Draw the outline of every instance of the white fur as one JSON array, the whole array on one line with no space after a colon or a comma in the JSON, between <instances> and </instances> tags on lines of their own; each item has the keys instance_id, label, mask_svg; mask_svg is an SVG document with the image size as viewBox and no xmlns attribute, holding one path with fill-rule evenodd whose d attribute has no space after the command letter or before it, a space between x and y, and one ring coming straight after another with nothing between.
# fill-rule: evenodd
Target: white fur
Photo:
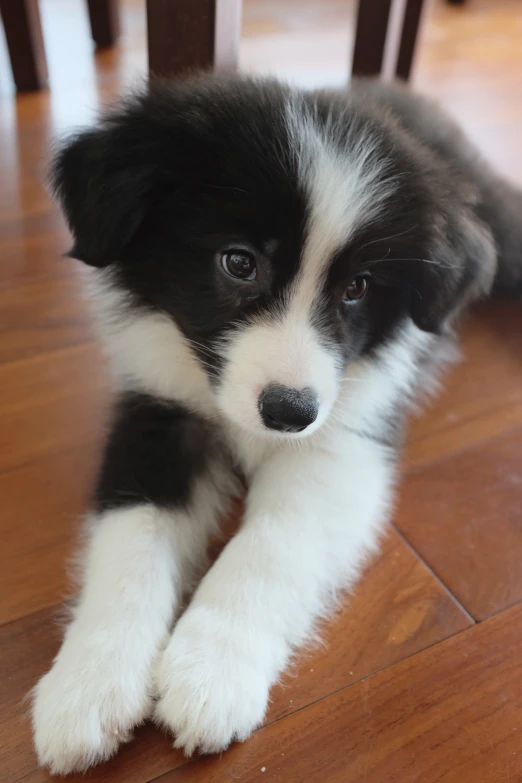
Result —
<instances>
[{"instance_id":1,"label":"white fur","mask_svg":"<svg viewBox=\"0 0 522 783\"><path fill-rule=\"evenodd\" d=\"M319 336L304 315L300 320L291 310L275 318L259 320L239 330L222 351L225 357L225 366L217 397L218 406L227 419L239 425L248 432L257 433L262 439L268 436L285 438L284 434L268 432L262 423L258 410L258 398L264 387L271 383L276 383L300 390L306 387L314 388L319 400L319 413L315 422L306 429L306 436L310 434L324 423L337 394L338 369L339 361L335 351L326 349L320 342Z\"/></svg>"},{"instance_id":2,"label":"white fur","mask_svg":"<svg viewBox=\"0 0 522 783\"><path fill-rule=\"evenodd\" d=\"M378 434L378 423L415 385L418 371L415 357L434 340L410 325L372 361L361 361L349 371L333 408L331 425L318 429L312 437L302 440L297 451L288 440L264 449L252 447L257 441L236 440L236 452L252 477L244 525L200 584L190 606L177 625L157 670L157 688L161 698L156 709L156 720L170 727L176 738L175 744L189 755L196 750L212 753L226 748L231 741L245 739L263 720L271 686L276 682L293 651L313 634L316 622L330 610L340 592L355 582L368 554L373 551L389 510L395 470L389 449L347 430L351 427Z\"/></svg>"},{"instance_id":3,"label":"white fur","mask_svg":"<svg viewBox=\"0 0 522 783\"><path fill-rule=\"evenodd\" d=\"M286 122L297 166L298 177L308 200L308 223L302 260L293 291L294 307L311 316L322 280L335 252L344 246L355 231L376 219L395 189L393 180L385 177L386 163L377 152L377 138L369 132L356 138L346 138L346 126L336 131L333 118L327 118L324 125L318 120L315 107L308 106L300 95L295 94L287 105Z\"/></svg>"},{"instance_id":4,"label":"white fur","mask_svg":"<svg viewBox=\"0 0 522 783\"><path fill-rule=\"evenodd\" d=\"M301 434L307 438L324 423L338 394L340 357L325 345L313 324L314 311L320 300L323 279L335 253L360 226L375 218L393 191L394 184L383 179L384 162L377 157L375 140L370 136L340 150L332 141L330 131L320 127L314 114L302 104L300 97L294 97L287 107L287 124L302 186L308 197L309 209L305 241L299 273L283 301L270 315L241 328L228 340L223 351L226 361L226 369L221 382L218 399L219 407L228 419L252 433L268 437L258 411L258 398L264 387L273 382L295 389L312 388L319 397L319 412L316 421ZM282 439L287 435L271 433L271 437Z\"/></svg>"},{"instance_id":5,"label":"white fur","mask_svg":"<svg viewBox=\"0 0 522 783\"><path fill-rule=\"evenodd\" d=\"M159 666L156 684L161 697L156 710L156 719L173 730L177 745L189 755L197 748L206 753L223 750L235 739L244 740L264 718L270 687L277 681L293 650L312 634L316 621L330 609L338 591L353 584L367 555L373 550L388 508L393 472L386 449L375 443L352 436L336 437L323 437L320 449L310 447L305 440L302 453L280 450L259 466L250 490L244 525L203 579L189 607L177 625Z\"/></svg>"},{"instance_id":6,"label":"white fur","mask_svg":"<svg viewBox=\"0 0 522 783\"><path fill-rule=\"evenodd\" d=\"M257 441L236 440L236 452L252 478L244 525L200 584L188 610L177 625L157 669L157 688L161 698L156 709L156 720L170 727L176 738L175 745L190 755L197 748L204 753L225 749L232 740L246 738L263 719L271 686L277 681L293 650L313 634L316 622L330 610L338 593L355 582L368 554L372 552L388 514L395 471L389 448L347 430L352 426L374 433L384 414L413 389L418 374L415 356L427 349L432 338L410 325L373 361L361 361L349 373L332 410L333 422L302 442L298 451L287 440L263 449L254 447Z\"/></svg>"},{"instance_id":7,"label":"white fur","mask_svg":"<svg viewBox=\"0 0 522 783\"><path fill-rule=\"evenodd\" d=\"M419 378L418 358L431 348L436 341L434 336L420 330L411 321L406 323L400 333L378 350L376 356L357 360L350 364L344 376L344 384L338 396L334 410L337 419L352 427L356 427L367 432L374 432L378 430L384 416L390 413L399 402L408 403L413 393L417 391L420 381L424 384L430 384L430 376Z\"/></svg>"},{"instance_id":8,"label":"white fur","mask_svg":"<svg viewBox=\"0 0 522 783\"><path fill-rule=\"evenodd\" d=\"M133 389L186 404L190 409L209 415L216 410L207 375L191 349L189 343L172 319L160 313L133 308L132 298L114 284L111 268L101 269L85 268L86 290L95 313L97 327L114 375L120 387Z\"/></svg>"},{"instance_id":9,"label":"white fur","mask_svg":"<svg viewBox=\"0 0 522 783\"><path fill-rule=\"evenodd\" d=\"M169 513L146 506L107 513L95 523L85 570L85 591L53 667L36 688L33 720L39 762L58 774L83 769L115 753L119 743L128 739L134 726L150 715L152 684L160 698L155 717L174 732L177 745L190 754L197 748L210 753L224 748L235 739L245 739L263 719L270 689L284 668L293 650L313 633L316 622L329 610L338 592L354 583L367 554L373 549L388 512L394 471L387 448L346 431L353 423L374 425L415 382L415 355L429 339L412 326L382 352L381 360L357 363L348 374L333 405L330 421L301 443L299 451L292 441L246 440L233 425L228 431L229 444L252 481L244 525L202 581L186 613L177 624L164 653L160 655L184 587L190 580L194 566L202 560L207 538L222 507L221 498L233 490L228 476L200 483L191 513ZM283 344L276 339L269 350Z\"/></svg>"},{"instance_id":10,"label":"white fur","mask_svg":"<svg viewBox=\"0 0 522 783\"><path fill-rule=\"evenodd\" d=\"M224 500L232 489L228 476L221 471L199 488L192 511L171 513L144 505L106 512L91 522L92 530L84 564L84 589L63 643L50 671L40 680L34 692L33 723L36 749L40 763L56 775L83 770L115 753L120 743L130 740L134 727L150 715L153 703L152 671L154 662L167 640L172 621L184 591L190 584L196 570L203 565L208 538L224 508Z\"/></svg>"}]
</instances>

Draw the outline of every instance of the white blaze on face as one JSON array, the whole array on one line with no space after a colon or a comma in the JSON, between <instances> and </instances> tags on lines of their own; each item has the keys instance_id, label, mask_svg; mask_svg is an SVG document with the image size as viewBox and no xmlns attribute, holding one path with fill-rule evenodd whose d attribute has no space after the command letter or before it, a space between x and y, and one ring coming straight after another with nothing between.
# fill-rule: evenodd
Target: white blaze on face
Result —
<instances>
[{"instance_id":1,"label":"white blaze on face","mask_svg":"<svg viewBox=\"0 0 522 783\"><path fill-rule=\"evenodd\" d=\"M314 313L319 305L326 274L334 256L349 240L354 231L375 218L390 192L390 186L382 185L383 163L376 151L376 145L371 136L346 141L347 133L329 123L320 125L311 108L305 107L301 98L297 97L288 105L286 120L300 186L307 202L306 234L298 273L286 294L282 305L275 307L273 312L239 329L224 348L225 365L218 395L218 405L228 418L251 432L269 434L259 415L259 395L268 384L278 384L295 390L312 389L318 397L319 409L317 419L301 434L306 437L324 423L338 394L341 365L340 351L333 345L329 346L314 325ZM341 146L335 142L335 135L344 139Z\"/></svg>"},{"instance_id":2,"label":"white blaze on face","mask_svg":"<svg viewBox=\"0 0 522 783\"><path fill-rule=\"evenodd\" d=\"M319 413L315 422L306 429L307 435L323 423L336 397L338 371L336 354L322 345L318 334L304 317L300 322L293 313L289 312L279 317L263 319L242 329L230 342L225 352L226 362L218 395L218 405L229 419L252 432L268 433L259 416L259 396L268 385L277 384L300 391L310 387L317 394L319 405Z\"/></svg>"}]
</instances>

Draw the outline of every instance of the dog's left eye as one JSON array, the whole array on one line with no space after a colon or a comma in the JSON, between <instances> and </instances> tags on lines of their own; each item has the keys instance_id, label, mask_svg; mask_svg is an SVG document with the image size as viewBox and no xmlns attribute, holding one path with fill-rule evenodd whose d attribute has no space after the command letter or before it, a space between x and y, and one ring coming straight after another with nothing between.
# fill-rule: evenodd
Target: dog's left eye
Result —
<instances>
[{"instance_id":1,"label":"dog's left eye","mask_svg":"<svg viewBox=\"0 0 522 783\"><path fill-rule=\"evenodd\" d=\"M369 287L369 280L367 276L359 275L350 282L343 293L343 303L352 304L357 301L361 300L366 294Z\"/></svg>"},{"instance_id":2,"label":"dog's left eye","mask_svg":"<svg viewBox=\"0 0 522 783\"><path fill-rule=\"evenodd\" d=\"M254 257L248 251L232 249L221 254L221 264L225 272L232 277L246 281L251 281L255 279L257 274L257 266Z\"/></svg>"}]
</instances>

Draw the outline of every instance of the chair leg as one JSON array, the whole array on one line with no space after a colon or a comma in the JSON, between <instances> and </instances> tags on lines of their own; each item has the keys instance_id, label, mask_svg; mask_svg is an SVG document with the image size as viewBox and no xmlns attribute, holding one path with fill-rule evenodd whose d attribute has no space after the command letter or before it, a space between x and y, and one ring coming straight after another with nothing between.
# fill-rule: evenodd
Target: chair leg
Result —
<instances>
[{"instance_id":1,"label":"chair leg","mask_svg":"<svg viewBox=\"0 0 522 783\"><path fill-rule=\"evenodd\" d=\"M359 0L357 16L356 33L352 69L352 74L356 76L381 76L388 78L395 76L407 80L410 74L416 46L421 18L426 0Z\"/></svg>"},{"instance_id":2,"label":"chair leg","mask_svg":"<svg viewBox=\"0 0 522 783\"><path fill-rule=\"evenodd\" d=\"M156 76L174 76L188 70L207 69L212 68L218 71L232 70L237 67L241 17L242 0L151 0L147 0L147 16L149 67L150 73Z\"/></svg>"},{"instance_id":3,"label":"chair leg","mask_svg":"<svg viewBox=\"0 0 522 783\"><path fill-rule=\"evenodd\" d=\"M357 76L376 76L380 74L382 69L392 0L359 0L358 5L355 38L352 63L352 75Z\"/></svg>"},{"instance_id":4,"label":"chair leg","mask_svg":"<svg viewBox=\"0 0 522 783\"><path fill-rule=\"evenodd\" d=\"M424 0L407 0L403 21L402 34L396 64L396 76L405 80L409 79L418 39L419 28L424 6Z\"/></svg>"},{"instance_id":5,"label":"chair leg","mask_svg":"<svg viewBox=\"0 0 522 783\"><path fill-rule=\"evenodd\" d=\"M37 0L0 0L0 11L4 25L7 44L9 52L13 77L16 87L20 91L37 90L47 85L48 75L39 9Z\"/></svg>"},{"instance_id":6,"label":"chair leg","mask_svg":"<svg viewBox=\"0 0 522 783\"><path fill-rule=\"evenodd\" d=\"M120 28L119 5L118 0L87 0L88 10L92 36L97 48L103 48L112 46L117 39L120 33Z\"/></svg>"}]
</instances>

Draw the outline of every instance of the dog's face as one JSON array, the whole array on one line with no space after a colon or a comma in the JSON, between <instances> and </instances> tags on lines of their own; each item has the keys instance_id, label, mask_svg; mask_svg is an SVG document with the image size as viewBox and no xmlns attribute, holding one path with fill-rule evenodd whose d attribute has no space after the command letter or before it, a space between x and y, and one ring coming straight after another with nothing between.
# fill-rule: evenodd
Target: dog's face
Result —
<instances>
[{"instance_id":1,"label":"dog's face","mask_svg":"<svg viewBox=\"0 0 522 783\"><path fill-rule=\"evenodd\" d=\"M53 180L75 238L72 255L96 267L111 266L114 284L132 294L133 307L164 312L172 318L206 371L219 406L228 418L251 432L281 437L309 435L326 420L350 365L392 339L406 319L413 319L420 329L436 332L463 298L477 246L476 227L466 231L469 215L457 216L429 158L395 122L355 97L296 93L274 83L204 78L187 85L156 87L115 112L98 127L75 138L56 157Z\"/></svg>"}]
</instances>

